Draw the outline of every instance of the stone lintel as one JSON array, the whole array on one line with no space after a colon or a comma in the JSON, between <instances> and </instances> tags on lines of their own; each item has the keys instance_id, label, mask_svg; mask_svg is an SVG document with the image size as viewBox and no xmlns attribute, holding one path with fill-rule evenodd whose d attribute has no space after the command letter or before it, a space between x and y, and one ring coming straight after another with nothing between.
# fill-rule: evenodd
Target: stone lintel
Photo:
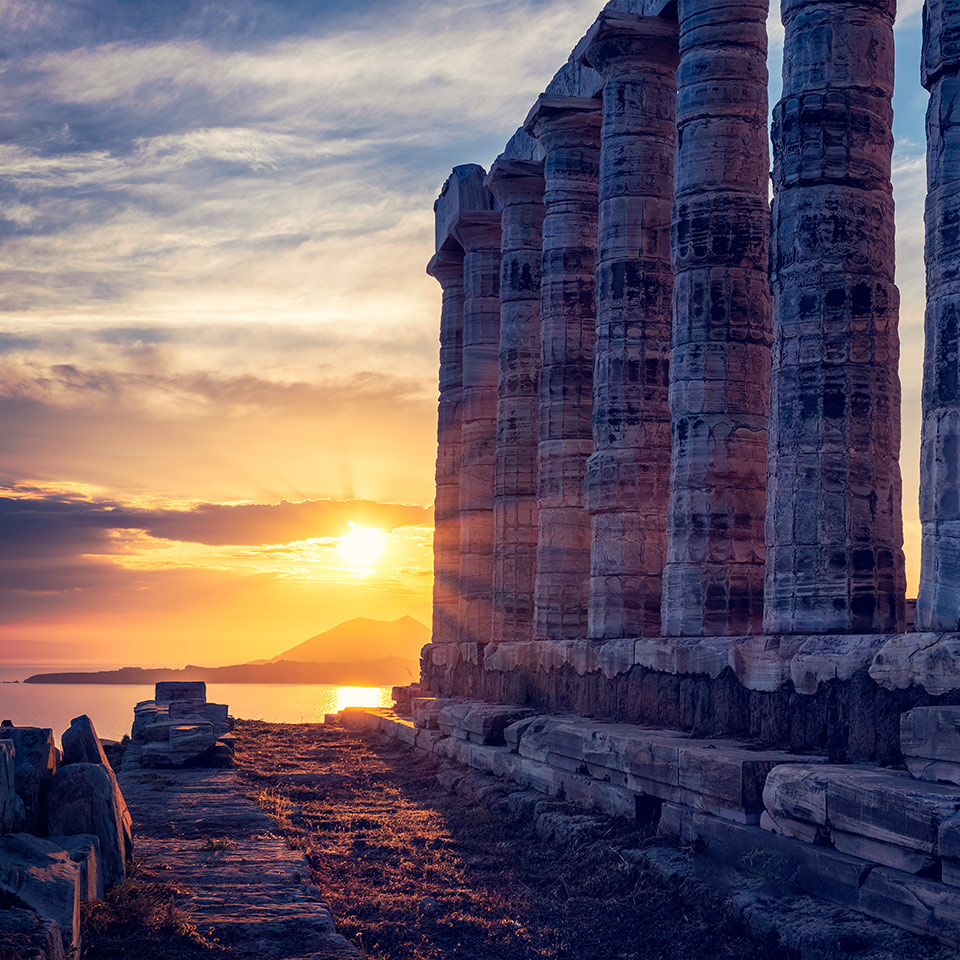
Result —
<instances>
[{"instance_id":1,"label":"stone lintel","mask_svg":"<svg viewBox=\"0 0 960 960\"><path fill-rule=\"evenodd\" d=\"M678 60L678 24L662 17L637 15L605 9L575 49L573 55L579 62L593 69L603 76L629 69L633 65L644 65L657 62L675 67Z\"/></svg>"},{"instance_id":2,"label":"stone lintel","mask_svg":"<svg viewBox=\"0 0 960 960\"><path fill-rule=\"evenodd\" d=\"M454 228L459 218L464 214L471 211L489 211L495 208L494 199L484 186L485 171L483 167L477 164L465 164L454 167L434 204L435 220L435 247L439 252L454 235Z\"/></svg>"},{"instance_id":3,"label":"stone lintel","mask_svg":"<svg viewBox=\"0 0 960 960\"><path fill-rule=\"evenodd\" d=\"M548 132L552 132L567 128L577 130L594 125L599 130L601 119L602 101L597 98L587 97L559 96L542 94L525 119L523 129L532 136L538 139Z\"/></svg>"},{"instance_id":4,"label":"stone lintel","mask_svg":"<svg viewBox=\"0 0 960 960\"><path fill-rule=\"evenodd\" d=\"M501 219L501 214L499 210L470 210L462 212L458 218L451 225L453 234L467 252L488 248L500 249Z\"/></svg>"}]
</instances>

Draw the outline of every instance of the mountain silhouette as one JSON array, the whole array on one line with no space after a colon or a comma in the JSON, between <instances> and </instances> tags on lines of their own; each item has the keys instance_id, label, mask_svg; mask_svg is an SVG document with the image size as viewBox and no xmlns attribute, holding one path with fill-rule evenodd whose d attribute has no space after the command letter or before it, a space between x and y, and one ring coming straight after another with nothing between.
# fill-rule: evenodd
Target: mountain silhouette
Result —
<instances>
[{"instance_id":1,"label":"mountain silhouette","mask_svg":"<svg viewBox=\"0 0 960 960\"><path fill-rule=\"evenodd\" d=\"M422 648L430 639L430 630L421 622L408 615L392 621L357 618L346 621L283 652L266 662L274 663L285 661L320 663L350 662L362 660L377 660L390 657L417 662Z\"/></svg>"}]
</instances>

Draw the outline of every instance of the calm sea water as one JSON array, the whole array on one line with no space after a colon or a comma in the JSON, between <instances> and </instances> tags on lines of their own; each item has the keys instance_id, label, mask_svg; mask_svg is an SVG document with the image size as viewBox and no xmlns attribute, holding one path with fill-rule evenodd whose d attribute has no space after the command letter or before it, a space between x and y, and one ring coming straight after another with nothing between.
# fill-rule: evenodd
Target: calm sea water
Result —
<instances>
[{"instance_id":1,"label":"calm sea water","mask_svg":"<svg viewBox=\"0 0 960 960\"><path fill-rule=\"evenodd\" d=\"M73 717L83 714L90 715L100 737L118 739L131 731L134 704L153 697L153 688L149 685L47 685L0 682L0 719L10 719L17 725L33 725L53 728L58 739ZM388 706L392 703L390 687L351 687L315 684L207 684L208 701L229 704L231 715L241 718L287 723L322 722L324 714L335 712L348 706ZM0 665L0 681L21 680L36 673L91 668L70 666Z\"/></svg>"}]
</instances>

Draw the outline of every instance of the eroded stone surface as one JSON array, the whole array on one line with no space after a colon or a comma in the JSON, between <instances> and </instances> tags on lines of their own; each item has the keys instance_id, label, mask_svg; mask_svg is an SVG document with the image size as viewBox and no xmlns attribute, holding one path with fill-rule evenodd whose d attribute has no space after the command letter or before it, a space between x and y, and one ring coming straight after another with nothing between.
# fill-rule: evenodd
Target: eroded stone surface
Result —
<instances>
[{"instance_id":1,"label":"eroded stone surface","mask_svg":"<svg viewBox=\"0 0 960 960\"><path fill-rule=\"evenodd\" d=\"M23 825L25 830L36 833L44 833L45 800L49 780L57 771L58 761L53 732L50 728L0 726L0 740L8 740L14 747L13 765L14 771L13 781L16 792L23 804Z\"/></svg>"}]
</instances>

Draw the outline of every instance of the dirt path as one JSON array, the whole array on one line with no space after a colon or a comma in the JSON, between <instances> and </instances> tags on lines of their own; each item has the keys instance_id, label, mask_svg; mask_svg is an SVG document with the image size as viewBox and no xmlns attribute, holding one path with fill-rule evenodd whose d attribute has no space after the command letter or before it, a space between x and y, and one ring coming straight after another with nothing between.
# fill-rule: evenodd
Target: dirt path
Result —
<instances>
[{"instance_id":1,"label":"dirt path","mask_svg":"<svg viewBox=\"0 0 960 960\"><path fill-rule=\"evenodd\" d=\"M337 960L360 956L336 931L328 909L311 883L303 853L291 849L274 821L248 797L248 783L229 770L185 770L181 771L125 772L119 778L134 821L137 882L175 884L183 912L202 938L221 947L238 960Z\"/></svg>"},{"instance_id":2,"label":"dirt path","mask_svg":"<svg viewBox=\"0 0 960 960\"><path fill-rule=\"evenodd\" d=\"M718 903L704 902L691 911L657 883L611 854L611 842L643 843L633 826L610 821L610 836L576 848L544 845L532 831L529 819L498 813L441 790L436 782L437 762L394 743L368 742L351 731L307 725L287 726L245 722L238 727L240 773L308 859L312 880L331 909L339 931L376 960L679 960L732 957L742 960L776 960L778 951L761 950L732 930L718 929Z\"/></svg>"}]
</instances>

